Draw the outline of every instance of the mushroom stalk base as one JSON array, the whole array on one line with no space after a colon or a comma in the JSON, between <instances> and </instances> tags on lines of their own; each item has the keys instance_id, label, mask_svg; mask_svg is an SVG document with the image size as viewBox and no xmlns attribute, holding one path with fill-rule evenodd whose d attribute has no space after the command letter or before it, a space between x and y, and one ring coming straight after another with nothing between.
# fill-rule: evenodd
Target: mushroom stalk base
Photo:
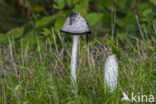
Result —
<instances>
[{"instance_id":1,"label":"mushroom stalk base","mask_svg":"<svg viewBox=\"0 0 156 104\"><path fill-rule=\"evenodd\" d=\"M71 64L70 68L72 77L72 81L74 84L75 86L76 82L76 71L77 57L77 52L79 39L79 35L73 35L73 40L72 53L71 60Z\"/></svg>"}]
</instances>

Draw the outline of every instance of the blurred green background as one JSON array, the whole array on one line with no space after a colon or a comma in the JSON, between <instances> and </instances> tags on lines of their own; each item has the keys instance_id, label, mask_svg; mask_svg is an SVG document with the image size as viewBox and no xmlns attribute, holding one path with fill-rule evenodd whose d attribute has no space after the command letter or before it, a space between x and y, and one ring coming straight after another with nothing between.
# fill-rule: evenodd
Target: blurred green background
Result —
<instances>
[{"instance_id":1,"label":"blurred green background","mask_svg":"<svg viewBox=\"0 0 156 104\"><path fill-rule=\"evenodd\" d=\"M53 32L58 32L59 29L61 29L67 16L74 12L80 12L86 19L90 27L94 37L92 38L104 36L107 34L114 36L124 33L132 36L140 38L141 36L141 29L146 30L149 38L153 37L155 33L156 18L156 0L0 0L0 44L4 43L8 37L13 36L17 40L22 39L26 41L33 39L34 35L39 37L41 40L45 40L51 33L53 29Z\"/></svg>"}]
</instances>

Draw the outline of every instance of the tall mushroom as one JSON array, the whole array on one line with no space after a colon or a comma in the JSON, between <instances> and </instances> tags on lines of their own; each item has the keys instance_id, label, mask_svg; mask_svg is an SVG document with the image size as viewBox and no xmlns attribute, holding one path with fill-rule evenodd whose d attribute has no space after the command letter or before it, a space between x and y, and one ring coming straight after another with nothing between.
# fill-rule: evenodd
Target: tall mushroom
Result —
<instances>
[{"instance_id":1,"label":"tall mushroom","mask_svg":"<svg viewBox=\"0 0 156 104\"><path fill-rule=\"evenodd\" d=\"M114 54L110 54L107 58L105 63L104 72L104 77L105 87L108 87L109 88L111 93L113 93L113 92L116 88L117 87L118 75L118 62L116 56Z\"/></svg>"},{"instance_id":2,"label":"tall mushroom","mask_svg":"<svg viewBox=\"0 0 156 104\"><path fill-rule=\"evenodd\" d=\"M65 33L72 34L73 36L73 40L72 53L71 60L71 64L70 68L72 77L74 84L76 84L76 72L77 56L77 51L79 39L79 35L88 34L90 34L91 33L88 27L87 23L83 17L80 13L73 13L68 17L67 18L63 27L60 31Z\"/></svg>"}]
</instances>

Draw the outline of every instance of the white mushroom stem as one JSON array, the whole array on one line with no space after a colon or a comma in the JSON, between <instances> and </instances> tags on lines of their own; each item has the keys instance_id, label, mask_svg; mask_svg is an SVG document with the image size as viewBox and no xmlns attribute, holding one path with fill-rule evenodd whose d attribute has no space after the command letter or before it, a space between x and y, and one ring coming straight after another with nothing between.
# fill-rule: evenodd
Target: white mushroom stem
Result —
<instances>
[{"instance_id":1,"label":"white mushroom stem","mask_svg":"<svg viewBox=\"0 0 156 104\"><path fill-rule=\"evenodd\" d=\"M72 80L75 85L76 83L76 71L77 57L78 44L79 40L79 35L73 35L73 42L72 51L71 62L70 71L71 69Z\"/></svg>"}]
</instances>

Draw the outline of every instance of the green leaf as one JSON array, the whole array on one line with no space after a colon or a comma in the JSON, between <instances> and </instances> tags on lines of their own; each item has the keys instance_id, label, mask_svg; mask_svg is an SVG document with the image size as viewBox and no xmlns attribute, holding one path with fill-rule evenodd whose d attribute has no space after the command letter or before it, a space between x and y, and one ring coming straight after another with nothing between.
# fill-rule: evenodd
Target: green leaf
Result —
<instances>
[{"instance_id":1,"label":"green leaf","mask_svg":"<svg viewBox=\"0 0 156 104\"><path fill-rule=\"evenodd\" d=\"M156 0L150 0L150 2L154 4L156 7Z\"/></svg>"},{"instance_id":2,"label":"green leaf","mask_svg":"<svg viewBox=\"0 0 156 104\"><path fill-rule=\"evenodd\" d=\"M103 22L99 21L94 25L92 27L96 30L100 30L98 31L102 30Z\"/></svg>"},{"instance_id":3,"label":"green leaf","mask_svg":"<svg viewBox=\"0 0 156 104\"><path fill-rule=\"evenodd\" d=\"M44 26L45 26L51 23L53 19L52 16L45 16L47 17L43 17L42 19L36 21L36 25L35 23L36 28L38 28Z\"/></svg>"},{"instance_id":4,"label":"green leaf","mask_svg":"<svg viewBox=\"0 0 156 104\"><path fill-rule=\"evenodd\" d=\"M56 31L57 31L57 30L62 28L65 21L63 17L62 19L57 19L55 22L54 26Z\"/></svg>"},{"instance_id":5,"label":"green leaf","mask_svg":"<svg viewBox=\"0 0 156 104\"><path fill-rule=\"evenodd\" d=\"M83 6L87 6L90 0L80 0L79 3L79 4Z\"/></svg>"},{"instance_id":6,"label":"green leaf","mask_svg":"<svg viewBox=\"0 0 156 104\"><path fill-rule=\"evenodd\" d=\"M147 9L143 12L143 16L147 18L148 19L152 19L153 15L154 15L152 11L152 9Z\"/></svg>"},{"instance_id":7,"label":"green leaf","mask_svg":"<svg viewBox=\"0 0 156 104\"><path fill-rule=\"evenodd\" d=\"M45 36L47 36L51 34L51 30L47 29L48 28L43 28L43 32L40 32Z\"/></svg>"},{"instance_id":8,"label":"green leaf","mask_svg":"<svg viewBox=\"0 0 156 104\"><path fill-rule=\"evenodd\" d=\"M73 5L79 2L80 0L73 0ZM82 1L82 0L81 0Z\"/></svg>"},{"instance_id":9,"label":"green leaf","mask_svg":"<svg viewBox=\"0 0 156 104\"><path fill-rule=\"evenodd\" d=\"M138 10L138 12L140 16L142 16L144 11L149 9L150 7L148 3L139 3L137 4Z\"/></svg>"},{"instance_id":10,"label":"green leaf","mask_svg":"<svg viewBox=\"0 0 156 104\"><path fill-rule=\"evenodd\" d=\"M134 26L136 23L135 14L134 13L129 11L128 13L127 11L126 17L122 18L123 19L119 18L116 18L116 21L115 21L117 25L118 25L123 28L131 28L133 24Z\"/></svg>"},{"instance_id":11,"label":"green leaf","mask_svg":"<svg viewBox=\"0 0 156 104\"><path fill-rule=\"evenodd\" d=\"M86 17L86 19L91 26L92 26L102 19L103 15L102 13L89 13Z\"/></svg>"},{"instance_id":12,"label":"green leaf","mask_svg":"<svg viewBox=\"0 0 156 104\"><path fill-rule=\"evenodd\" d=\"M53 7L53 8L58 9L62 9L65 5L65 1L63 0L56 0L54 1L58 4L54 4Z\"/></svg>"},{"instance_id":13,"label":"green leaf","mask_svg":"<svg viewBox=\"0 0 156 104\"><path fill-rule=\"evenodd\" d=\"M8 41L8 36L4 34L1 34L0 32L0 43L4 43L4 42Z\"/></svg>"},{"instance_id":14,"label":"green leaf","mask_svg":"<svg viewBox=\"0 0 156 104\"><path fill-rule=\"evenodd\" d=\"M12 36L16 38L21 37L23 35L24 29L24 28L17 27L9 31L6 35L8 36Z\"/></svg>"},{"instance_id":15,"label":"green leaf","mask_svg":"<svg viewBox=\"0 0 156 104\"><path fill-rule=\"evenodd\" d=\"M83 15L87 14L86 13L86 8L82 5L79 4L75 6L74 12L78 12L82 14Z\"/></svg>"},{"instance_id":16,"label":"green leaf","mask_svg":"<svg viewBox=\"0 0 156 104\"><path fill-rule=\"evenodd\" d=\"M30 32L27 32L23 38L23 40L29 42L27 41L32 41L34 39L34 35L33 31L28 31Z\"/></svg>"},{"instance_id":17,"label":"green leaf","mask_svg":"<svg viewBox=\"0 0 156 104\"><path fill-rule=\"evenodd\" d=\"M128 0L113 0L119 8L124 9L126 5L126 1Z\"/></svg>"},{"instance_id":18,"label":"green leaf","mask_svg":"<svg viewBox=\"0 0 156 104\"><path fill-rule=\"evenodd\" d=\"M66 0L66 1L69 7L70 5L70 8L73 4L73 0Z\"/></svg>"}]
</instances>

